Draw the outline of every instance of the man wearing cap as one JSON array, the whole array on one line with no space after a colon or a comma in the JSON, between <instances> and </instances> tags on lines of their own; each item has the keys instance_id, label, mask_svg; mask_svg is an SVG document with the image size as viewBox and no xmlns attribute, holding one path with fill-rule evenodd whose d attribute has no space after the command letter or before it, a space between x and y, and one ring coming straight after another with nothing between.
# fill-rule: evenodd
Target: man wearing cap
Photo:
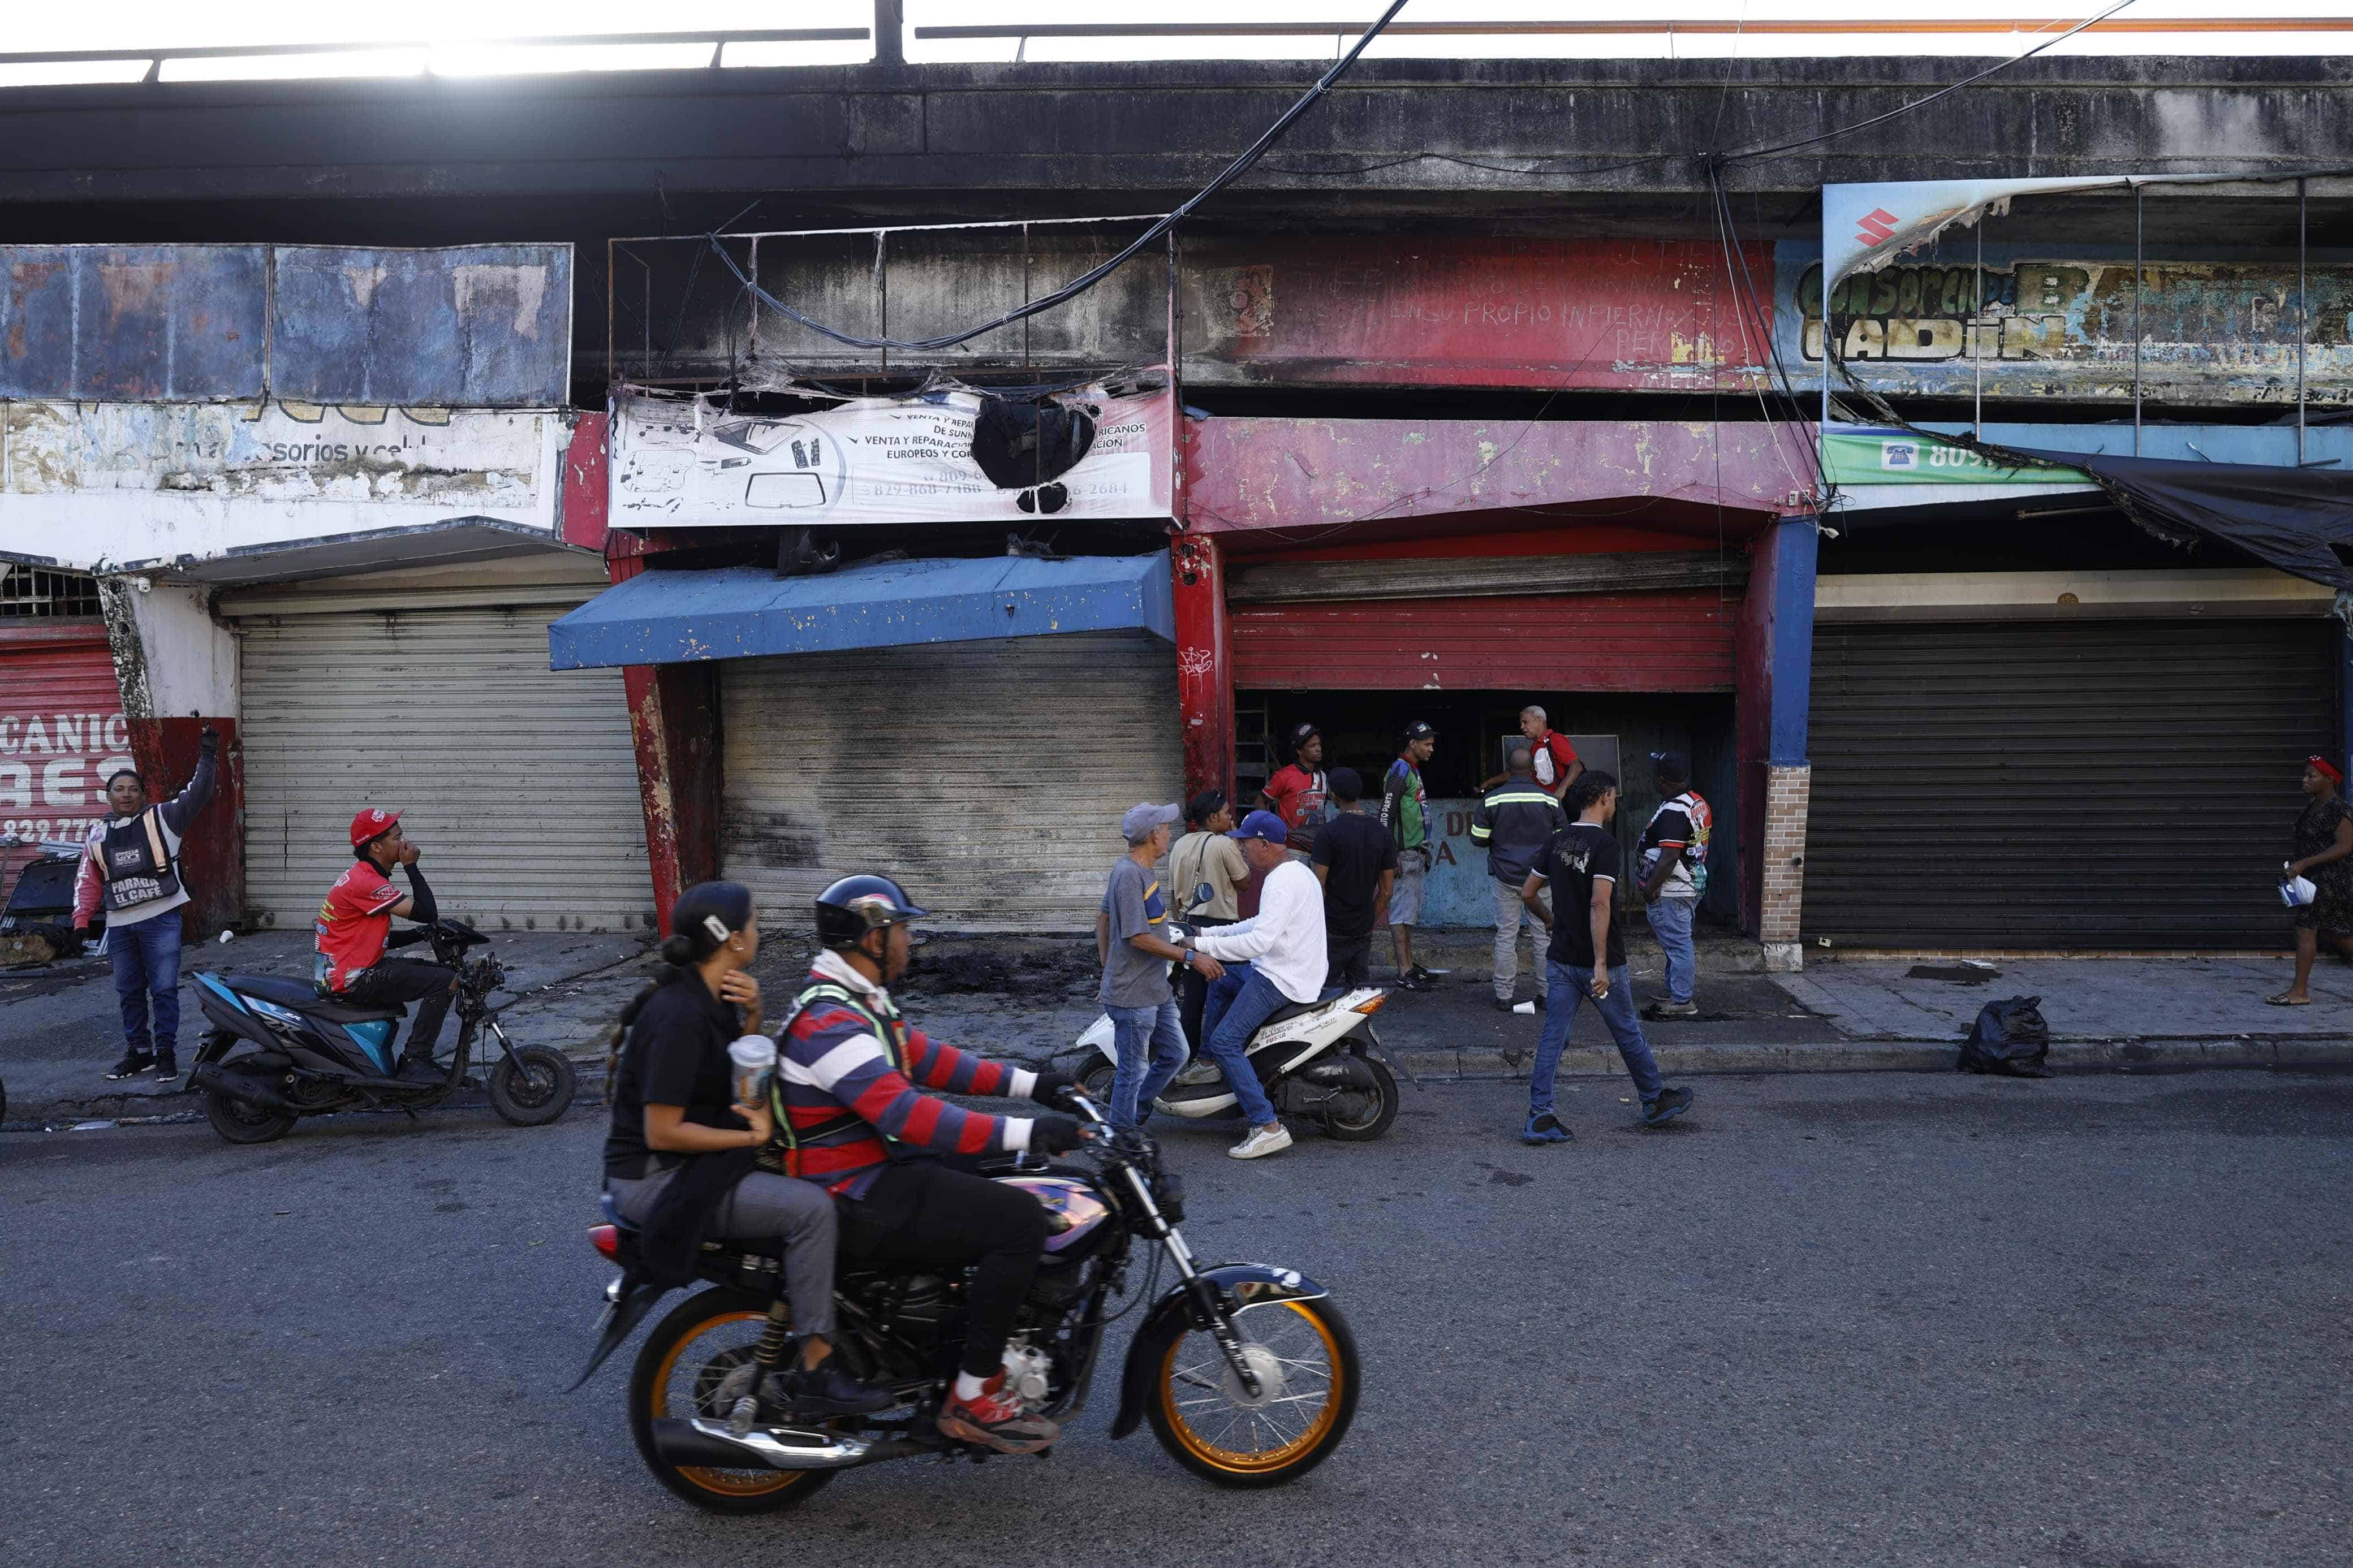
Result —
<instances>
[{"instance_id":1,"label":"man wearing cap","mask_svg":"<svg viewBox=\"0 0 2353 1568\"><path fill-rule=\"evenodd\" d=\"M438 918L435 898L418 866L422 847L405 838L397 812L364 807L353 817L349 832L355 862L336 880L319 910L315 925L314 985L323 994L353 1007L388 1008L413 1001L417 1004L396 1077L422 1085L444 1076L432 1066L433 1048L451 1003L457 978L440 965L384 956L395 915L426 924ZM405 895L387 878L396 866L404 868L411 890Z\"/></svg>"},{"instance_id":2,"label":"man wearing cap","mask_svg":"<svg viewBox=\"0 0 2353 1568\"><path fill-rule=\"evenodd\" d=\"M1706 886L1708 849L1712 834L1712 810L1703 797L1688 787L1689 766L1682 753L1673 751L1651 752L1654 784L1661 800L1637 847L1637 859L1650 924L1665 955L1665 991L1646 1012L1653 1019L1696 1016L1694 923L1696 905Z\"/></svg>"},{"instance_id":3,"label":"man wearing cap","mask_svg":"<svg viewBox=\"0 0 2353 1568\"><path fill-rule=\"evenodd\" d=\"M1132 806L1123 816L1122 829L1129 849L1113 867L1096 923L1097 950L1103 967L1098 999L1113 1022L1117 1062L1109 1113L1113 1127L1132 1131L1148 1116L1152 1102L1187 1059L1187 1050L1179 1007L1169 984L1169 963L1178 960L1213 981L1223 970L1214 960L1176 946L1166 938L1166 903L1154 868L1169 847L1171 826L1184 814L1182 806L1146 804Z\"/></svg>"},{"instance_id":4,"label":"man wearing cap","mask_svg":"<svg viewBox=\"0 0 2353 1568\"><path fill-rule=\"evenodd\" d=\"M1397 878L1388 913L1401 989L1427 989L1430 984L1429 973L1413 959L1412 929L1418 916L1430 859L1426 792L1419 769L1435 751L1436 731L1425 722L1416 721L1406 727L1401 752L1386 774L1379 820L1392 834L1398 855Z\"/></svg>"},{"instance_id":5,"label":"man wearing cap","mask_svg":"<svg viewBox=\"0 0 2353 1568\"><path fill-rule=\"evenodd\" d=\"M1290 732L1290 744L1293 761L1269 779L1261 796L1263 807L1280 816L1286 826L1288 847L1303 860L1312 854L1317 832L1327 816L1328 779L1323 769L1324 743L1319 728L1311 723L1301 723Z\"/></svg>"},{"instance_id":6,"label":"man wearing cap","mask_svg":"<svg viewBox=\"0 0 2353 1568\"><path fill-rule=\"evenodd\" d=\"M1189 942L1200 953L1227 963L1223 976L1211 984L1204 1013L1208 1054L1221 1067L1250 1127L1246 1136L1228 1152L1236 1159L1254 1159L1287 1149L1293 1142L1249 1063L1247 1043L1267 1018L1287 1004L1318 1001L1328 971L1322 885L1305 865L1291 858L1284 847L1288 831L1279 816L1254 810L1234 832L1252 869L1264 875L1259 913L1235 924L1190 933Z\"/></svg>"}]
</instances>

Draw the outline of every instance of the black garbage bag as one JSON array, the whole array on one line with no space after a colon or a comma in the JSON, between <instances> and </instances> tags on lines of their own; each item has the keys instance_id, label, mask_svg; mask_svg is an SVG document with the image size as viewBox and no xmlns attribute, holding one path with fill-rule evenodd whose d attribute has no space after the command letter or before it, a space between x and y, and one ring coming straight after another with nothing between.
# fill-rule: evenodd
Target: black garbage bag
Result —
<instances>
[{"instance_id":1,"label":"black garbage bag","mask_svg":"<svg viewBox=\"0 0 2353 1568\"><path fill-rule=\"evenodd\" d=\"M2040 1010L2040 996L2018 996L1989 1003L1981 1009L1957 1056L1956 1069L2026 1078L2047 1078L2054 1075L2045 1062L2049 1045L2048 1026Z\"/></svg>"},{"instance_id":2,"label":"black garbage bag","mask_svg":"<svg viewBox=\"0 0 2353 1568\"><path fill-rule=\"evenodd\" d=\"M1096 435L1096 410L1085 404L1068 405L1052 402L1035 403L984 395L974 431L973 457L989 480L1002 489L1024 489L1047 485L1078 464L1090 452Z\"/></svg>"}]
</instances>

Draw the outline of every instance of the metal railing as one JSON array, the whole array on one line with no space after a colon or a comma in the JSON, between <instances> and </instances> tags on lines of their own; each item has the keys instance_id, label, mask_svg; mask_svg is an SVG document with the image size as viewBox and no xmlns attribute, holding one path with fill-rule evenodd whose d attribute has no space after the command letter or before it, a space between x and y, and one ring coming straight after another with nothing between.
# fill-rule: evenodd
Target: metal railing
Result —
<instances>
[{"instance_id":1,"label":"metal railing","mask_svg":"<svg viewBox=\"0 0 2353 1568\"><path fill-rule=\"evenodd\" d=\"M0 563L0 618L55 618L93 616L101 614L96 578L88 574Z\"/></svg>"}]
</instances>

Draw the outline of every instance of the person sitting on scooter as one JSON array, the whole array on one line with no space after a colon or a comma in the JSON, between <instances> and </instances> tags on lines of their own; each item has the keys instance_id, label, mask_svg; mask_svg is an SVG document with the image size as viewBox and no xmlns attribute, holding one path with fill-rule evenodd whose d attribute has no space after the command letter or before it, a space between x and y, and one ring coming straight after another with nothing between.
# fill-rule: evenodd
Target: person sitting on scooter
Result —
<instances>
[{"instance_id":1,"label":"person sitting on scooter","mask_svg":"<svg viewBox=\"0 0 2353 1568\"><path fill-rule=\"evenodd\" d=\"M907 969L912 946L909 922L925 914L891 878L856 874L831 884L815 901L816 931L823 945L779 1048L786 1170L828 1187L843 1200L843 1245L856 1256L950 1271L971 1266L961 1370L935 1423L944 1435L1006 1453L1037 1452L1052 1445L1060 1433L1054 1422L1031 1415L1007 1387L1002 1358L1016 1312L1034 1280L1047 1235L1045 1210L1029 1193L942 1161L1006 1152L1066 1152L1082 1141L1079 1123L1069 1116L999 1117L963 1109L918 1088L969 1096L1027 1097L1059 1104L1072 1080L1054 1072L1024 1070L957 1050L910 1026L885 989Z\"/></svg>"},{"instance_id":2,"label":"person sitting on scooter","mask_svg":"<svg viewBox=\"0 0 2353 1568\"><path fill-rule=\"evenodd\" d=\"M820 1185L751 1168L722 1188L726 1166L702 1166L706 1157L764 1149L774 1135L774 1115L765 1095L757 1104L734 1103L729 1045L762 1029L761 988L748 970L759 950L759 933L751 894L742 884L723 881L699 884L684 891L672 910L673 932L659 949L670 971L631 1001L619 1016L627 1035L612 1081L613 1117L604 1148L604 1184L624 1220L644 1231L654 1226L667 1193L673 1204L702 1205L701 1232L711 1239L782 1238L785 1291L801 1347L798 1362L766 1391L776 1402L794 1409L848 1414L887 1408L892 1396L860 1384L831 1360L839 1215L833 1199Z\"/></svg>"},{"instance_id":3,"label":"person sitting on scooter","mask_svg":"<svg viewBox=\"0 0 2353 1568\"><path fill-rule=\"evenodd\" d=\"M355 862L333 884L316 915L313 981L319 992L352 1007L389 1009L414 1000L417 1005L395 1076L421 1087L441 1081L445 1075L432 1063L434 1047L459 982L447 967L414 960L384 958L395 916L430 925L438 917L438 905L419 867L421 846L405 838L398 812L365 807L354 815L349 831ZM405 895L387 878L396 866L405 868L411 890Z\"/></svg>"},{"instance_id":4,"label":"person sitting on scooter","mask_svg":"<svg viewBox=\"0 0 2353 1568\"><path fill-rule=\"evenodd\" d=\"M1202 1016L1207 1054L1220 1065L1250 1129L1229 1154L1250 1160L1288 1149L1293 1142L1249 1062L1247 1048L1252 1035L1282 1005L1318 1000L1329 968L1322 884L1306 864L1291 858L1284 850L1287 830L1275 814L1255 810L1234 833L1252 870L1264 875L1258 914L1234 924L1191 932L1188 944L1226 964L1223 976L1210 985Z\"/></svg>"}]
</instances>

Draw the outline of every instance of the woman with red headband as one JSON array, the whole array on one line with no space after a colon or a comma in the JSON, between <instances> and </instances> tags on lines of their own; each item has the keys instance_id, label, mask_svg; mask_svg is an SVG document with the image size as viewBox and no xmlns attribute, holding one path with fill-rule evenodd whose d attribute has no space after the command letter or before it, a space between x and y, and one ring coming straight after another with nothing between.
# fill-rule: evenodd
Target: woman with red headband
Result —
<instances>
[{"instance_id":1,"label":"woman with red headband","mask_svg":"<svg viewBox=\"0 0 2353 1568\"><path fill-rule=\"evenodd\" d=\"M2295 909L2296 961L2291 987L2265 999L2274 1005L2309 1005L2306 984L2321 942L2353 958L2353 813L2339 792L2344 773L2335 763L2316 755L2308 757L2301 784L2310 802L2295 824L2293 841L2294 858L2284 868L2285 878L2307 877L2316 889L2312 902Z\"/></svg>"}]
</instances>

